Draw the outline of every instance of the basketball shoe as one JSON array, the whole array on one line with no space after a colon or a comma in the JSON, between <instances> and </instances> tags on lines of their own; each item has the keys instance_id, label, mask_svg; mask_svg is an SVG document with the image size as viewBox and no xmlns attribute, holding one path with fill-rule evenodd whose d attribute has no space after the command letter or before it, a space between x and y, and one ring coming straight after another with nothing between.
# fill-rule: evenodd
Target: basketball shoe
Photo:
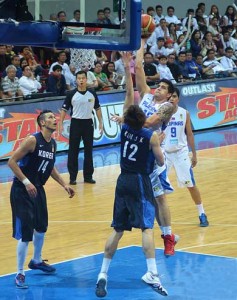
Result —
<instances>
[{"instance_id":1,"label":"basketball shoe","mask_svg":"<svg viewBox=\"0 0 237 300\"><path fill-rule=\"evenodd\" d=\"M98 280L97 280L95 293L97 297L103 298L104 297L107 295L107 274L105 273L100 273L98 276Z\"/></svg>"},{"instance_id":2,"label":"basketball shoe","mask_svg":"<svg viewBox=\"0 0 237 300\"><path fill-rule=\"evenodd\" d=\"M146 283L152 287L152 289L163 296L167 296L168 294L167 290L162 286L159 278L158 275L155 275L150 272L148 272L144 275L143 275L141 279Z\"/></svg>"},{"instance_id":3,"label":"basketball shoe","mask_svg":"<svg viewBox=\"0 0 237 300\"><path fill-rule=\"evenodd\" d=\"M175 250L174 248L177 243L179 239L179 236L174 234L170 234L172 235L161 235L161 236L164 241L164 255L168 257L173 255L175 254Z\"/></svg>"},{"instance_id":4,"label":"basketball shoe","mask_svg":"<svg viewBox=\"0 0 237 300\"><path fill-rule=\"evenodd\" d=\"M54 267L44 262L48 260L43 260L41 263L37 263L37 264L32 260L31 260L28 265L29 268L33 270L40 270L46 273L53 273L57 270Z\"/></svg>"},{"instance_id":5,"label":"basketball shoe","mask_svg":"<svg viewBox=\"0 0 237 300\"><path fill-rule=\"evenodd\" d=\"M22 289L27 289L28 287L28 286L25 282L25 275L24 275L20 273L16 275L15 279L16 287Z\"/></svg>"},{"instance_id":6,"label":"basketball shoe","mask_svg":"<svg viewBox=\"0 0 237 300\"><path fill-rule=\"evenodd\" d=\"M199 215L200 225L200 227L205 227L209 226L209 223L207 217L203 212L200 217Z\"/></svg>"}]
</instances>

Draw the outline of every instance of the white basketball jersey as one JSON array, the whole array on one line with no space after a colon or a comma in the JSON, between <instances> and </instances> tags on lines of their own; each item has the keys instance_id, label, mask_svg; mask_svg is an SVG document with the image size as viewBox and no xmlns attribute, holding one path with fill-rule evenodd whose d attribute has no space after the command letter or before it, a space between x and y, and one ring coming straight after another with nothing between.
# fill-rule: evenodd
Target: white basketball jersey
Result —
<instances>
[{"instance_id":1,"label":"white basketball jersey","mask_svg":"<svg viewBox=\"0 0 237 300\"><path fill-rule=\"evenodd\" d=\"M168 124L166 129L165 130L165 135L166 135L164 148L166 152L175 152L185 147L187 147L187 137L185 132L185 128L187 116L187 112L184 108L178 107L178 109L176 113L172 115L171 119Z\"/></svg>"},{"instance_id":2,"label":"white basketball jersey","mask_svg":"<svg viewBox=\"0 0 237 300\"><path fill-rule=\"evenodd\" d=\"M145 94L142 99L142 100L139 105L141 109L142 109L145 114L147 118L149 117L158 111L160 107L166 103L167 102L161 103L156 103L153 101L154 97L152 94ZM150 128L151 129L154 131L162 132L160 131L164 130L164 124L160 124L160 123Z\"/></svg>"}]
</instances>

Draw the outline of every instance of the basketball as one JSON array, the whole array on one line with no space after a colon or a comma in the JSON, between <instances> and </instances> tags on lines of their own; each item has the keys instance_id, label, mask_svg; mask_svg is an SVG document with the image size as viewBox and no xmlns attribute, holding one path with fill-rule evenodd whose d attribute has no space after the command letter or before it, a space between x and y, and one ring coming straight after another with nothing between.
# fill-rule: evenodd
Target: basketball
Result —
<instances>
[{"instance_id":1,"label":"basketball","mask_svg":"<svg viewBox=\"0 0 237 300\"><path fill-rule=\"evenodd\" d=\"M142 14L141 19L141 36L144 37L148 37L152 34L156 27L155 23L152 17L152 16L146 14Z\"/></svg>"}]
</instances>

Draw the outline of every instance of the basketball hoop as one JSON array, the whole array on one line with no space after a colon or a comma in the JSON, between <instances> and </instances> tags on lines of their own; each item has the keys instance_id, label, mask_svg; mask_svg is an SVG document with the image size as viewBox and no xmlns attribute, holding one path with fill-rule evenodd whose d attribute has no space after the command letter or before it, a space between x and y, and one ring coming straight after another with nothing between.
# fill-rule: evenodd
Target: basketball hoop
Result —
<instances>
[{"instance_id":1,"label":"basketball hoop","mask_svg":"<svg viewBox=\"0 0 237 300\"><path fill-rule=\"evenodd\" d=\"M91 49L84 49L70 48L70 55L71 59L70 60L71 64L75 66L77 70L84 69L86 69L85 68L89 70L94 67L94 63L96 59L95 50ZM101 28L78 27L68 26L64 29L64 34L77 35L100 35L101 33Z\"/></svg>"}]
</instances>

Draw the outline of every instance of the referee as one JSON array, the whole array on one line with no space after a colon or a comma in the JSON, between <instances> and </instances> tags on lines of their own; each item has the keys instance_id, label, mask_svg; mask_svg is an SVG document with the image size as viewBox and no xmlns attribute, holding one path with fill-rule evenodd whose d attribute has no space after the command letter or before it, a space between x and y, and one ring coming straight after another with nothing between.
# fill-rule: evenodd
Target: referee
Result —
<instances>
[{"instance_id":1,"label":"referee","mask_svg":"<svg viewBox=\"0 0 237 300\"><path fill-rule=\"evenodd\" d=\"M71 109L71 121L69 141L68 161L67 165L70 176L70 184L75 186L78 172L78 161L79 147L82 138L84 145L84 159L83 170L84 182L94 184L96 183L92 176L94 171L92 154L93 148L93 144L94 126L92 116L93 109L95 109L97 117L99 121L99 128L101 135L103 132L103 125L101 109L98 98L95 92L87 89L87 73L84 71L79 71L76 75L77 88L69 92L68 93L62 106L60 118L60 130L62 131L64 119L68 110Z\"/></svg>"}]
</instances>

